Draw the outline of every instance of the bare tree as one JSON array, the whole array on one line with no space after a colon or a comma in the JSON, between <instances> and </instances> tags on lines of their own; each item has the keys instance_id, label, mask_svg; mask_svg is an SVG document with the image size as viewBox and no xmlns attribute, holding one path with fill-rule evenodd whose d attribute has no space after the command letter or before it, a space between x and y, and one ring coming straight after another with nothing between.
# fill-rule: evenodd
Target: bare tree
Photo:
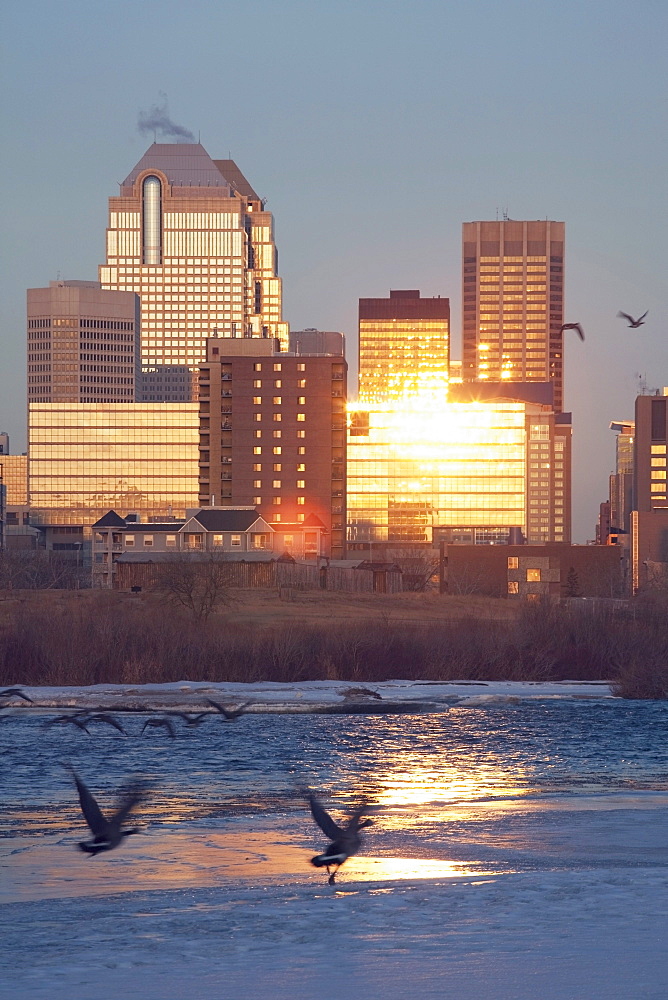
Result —
<instances>
[{"instance_id":1,"label":"bare tree","mask_svg":"<svg viewBox=\"0 0 668 1000\"><path fill-rule=\"evenodd\" d=\"M189 611L198 622L205 621L217 607L229 604L229 567L213 554L203 559L185 553L161 565L156 576L155 590L163 595L169 603L182 606Z\"/></svg>"}]
</instances>

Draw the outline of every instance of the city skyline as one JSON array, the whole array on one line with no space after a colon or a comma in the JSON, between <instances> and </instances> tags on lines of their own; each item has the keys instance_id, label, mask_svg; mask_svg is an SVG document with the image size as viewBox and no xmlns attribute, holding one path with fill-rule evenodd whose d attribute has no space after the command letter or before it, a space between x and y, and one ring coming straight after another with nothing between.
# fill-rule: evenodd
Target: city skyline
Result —
<instances>
[{"instance_id":1,"label":"city skyline","mask_svg":"<svg viewBox=\"0 0 668 1000\"><path fill-rule=\"evenodd\" d=\"M660 208L664 197L660 166L665 157L663 46L668 13L655 4L611 3L605 20L573 3L539 9L519 2L501 10L486 2L467 12L428 3L417 9L402 3L384 4L340 5L304 15L304 4L259 4L254 73L249 75L243 54L226 50L222 13L208 3L157 21L148 10L135 12L130 33L121 6L104 13L68 1L55 11L45 4L6 13L7 75L5 190L11 190L3 258L3 365L0 374L0 428L9 431L14 450L24 448L25 290L58 278L93 280L103 256L106 198L154 136L136 131L137 113L167 91L172 119L197 133L213 156L229 155L246 170L276 219L284 292L284 317L293 327L341 330L348 336L348 357L354 360L357 299L386 295L388 288L420 288L423 296L451 298L453 357L460 357L460 232L463 221L499 217L564 219L569 234L564 320L582 322L587 342L572 338L567 352L564 409L573 411L574 540L592 539L596 514L615 461L610 419L631 419L638 385L653 389L668 381L663 343L666 307L662 270L665 239ZM619 308L635 315L650 309L645 327L632 331L616 315ZM20 55L29 50L42 69L37 81ZM103 77L108 85L102 100L88 82Z\"/></svg>"}]
</instances>

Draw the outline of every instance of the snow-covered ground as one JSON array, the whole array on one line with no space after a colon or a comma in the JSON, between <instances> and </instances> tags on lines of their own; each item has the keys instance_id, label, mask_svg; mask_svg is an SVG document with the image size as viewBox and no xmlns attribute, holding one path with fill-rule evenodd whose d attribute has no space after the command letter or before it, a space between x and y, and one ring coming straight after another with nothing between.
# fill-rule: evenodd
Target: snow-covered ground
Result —
<instances>
[{"instance_id":1,"label":"snow-covered ground","mask_svg":"<svg viewBox=\"0 0 668 1000\"><path fill-rule=\"evenodd\" d=\"M197 685L185 683L151 688L25 689L40 707L12 707L0 727L3 797L7 806L5 836L0 842L1 997L59 1000L174 1000L275 998L282 1000L437 998L468 1000L664 1000L668 976L665 946L668 917L668 705L621 702L602 685L418 685L408 684ZM155 779L154 799L138 819L143 832L114 851L91 860L74 848L85 832L71 781L57 761L71 760L107 808L122 776L139 771ZM159 732L140 735L142 715L125 717L128 738L103 725L89 737L70 727L43 729L43 723L65 704L111 708L136 697L135 709L193 708L202 694L230 705L252 701L256 712L229 724L214 715L195 731L180 728L174 740ZM324 843L296 790L303 779L315 786L335 815L364 796L377 807L361 853L346 864L333 888L307 861ZM421 714L328 716L289 713L295 704L325 705L372 697L349 690L365 687L391 702L410 698Z\"/></svg>"}]
</instances>

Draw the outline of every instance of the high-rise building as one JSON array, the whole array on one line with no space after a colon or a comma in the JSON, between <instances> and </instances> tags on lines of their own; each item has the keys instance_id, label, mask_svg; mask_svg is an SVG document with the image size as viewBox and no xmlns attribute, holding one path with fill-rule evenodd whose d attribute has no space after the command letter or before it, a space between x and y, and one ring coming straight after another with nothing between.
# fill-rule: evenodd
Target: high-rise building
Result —
<instances>
[{"instance_id":1,"label":"high-rise building","mask_svg":"<svg viewBox=\"0 0 668 1000\"><path fill-rule=\"evenodd\" d=\"M135 379L139 356L139 299L133 292L104 290L97 282L75 281L52 281L48 288L29 289L27 293L28 403L83 402L133 402L135 398Z\"/></svg>"},{"instance_id":2,"label":"high-rise building","mask_svg":"<svg viewBox=\"0 0 668 1000\"><path fill-rule=\"evenodd\" d=\"M197 507L199 423L197 403L162 403L34 403L29 405L29 456L28 499L36 523L89 526L111 508L122 514L137 513L145 517L184 516L186 509Z\"/></svg>"},{"instance_id":3,"label":"high-rise building","mask_svg":"<svg viewBox=\"0 0 668 1000\"><path fill-rule=\"evenodd\" d=\"M551 405L512 399L508 393L488 399L446 403L436 408L428 397L406 398L400 408L392 403L367 404L352 414L348 450L348 498L349 548L365 549L369 543L412 544L437 542L508 543L512 528L532 542L570 541L570 495L567 457L570 451L570 425L558 423L562 415L554 415Z\"/></svg>"},{"instance_id":4,"label":"high-rise building","mask_svg":"<svg viewBox=\"0 0 668 1000\"><path fill-rule=\"evenodd\" d=\"M504 221L463 223L463 340L462 355L464 380L551 381L554 388L554 406L558 413L563 407L563 338L564 250L565 226L563 222L547 221Z\"/></svg>"},{"instance_id":5,"label":"high-rise building","mask_svg":"<svg viewBox=\"0 0 668 1000\"><path fill-rule=\"evenodd\" d=\"M635 414L634 468L633 508L630 518L630 575L632 592L647 588L655 588L665 592L668 586L668 389L664 387L662 395L636 397Z\"/></svg>"},{"instance_id":6,"label":"high-rise building","mask_svg":"<svg viewBox=\"0 0 668 1000\"><path fill-rule=\"evenodd\" d=\"M145 375L156 375L166 366L180 374L185 367L195 374L198 364L206 362L206 339L216 334L233 338L278 338L284 350L288 347L288 326L282 320L282 297L271 213L232 160L213 160L200 144L153 144L121 184L119 197L110 197L106 260L98 275L104 288L136 292L141 297L141 365ZM180 383L163 384L166 399L184 399ZM143 378L139 398L150 395L150 384Z\"/></svg>"},{"instance_id":7,"label":"high-rise building","mask_svg":"<svg viewBox=\"0 0 668 1000\"><path fill-rule=\"evenodd\" d=\"M323 536L324 549L307 553L342 558L345 552L346 456L346 362L340 354L299 355L276 351L276 341L265 340L210 339L208 362L200 367L200 504L236 507L252 504L284 539L285 548L290 549L293 535L313 524L313 545Z\"/></svg>"},{"instance_id":8,"label":"high-rise building","mask_svg":"<svg viewBox=\"0 0 668 1000\"><path fill-rule=\"evenodd\" d=\"M621 532L628 532L630 515L633 505L633 481L634 459L635 425L633 421L612 421L609 428L616 432L616 452L615 471L609 478L609 534L617 535ZM600 541L605 544L608 540L603 531L599 531Z\"/></svg>"},{"instance_id":9,"label":"high-rise building","mask_svg":"<svg viewBox=\"0 0 668 1000\"><path fill-rule=\"evenodd\" d=\"M447 298L421 298L419 290L391 290L389 298L359 299L359 400L369 403L399 401L407 395L435 393L445 400L448 385L450 304Z\"/></svg>"}]
</instances>

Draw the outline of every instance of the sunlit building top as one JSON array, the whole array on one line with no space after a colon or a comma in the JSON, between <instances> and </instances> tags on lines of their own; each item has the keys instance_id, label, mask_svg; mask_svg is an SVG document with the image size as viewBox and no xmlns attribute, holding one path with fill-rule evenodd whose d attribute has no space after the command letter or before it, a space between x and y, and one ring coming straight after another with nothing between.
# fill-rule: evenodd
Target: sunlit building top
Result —
<instances>
[{"instance_id":1,"label":"sunlit building top","mask_svg":"<svg viewBox=\"0 0 668 1000\"><path fill-rule=\"evenodd\" d=\"M225 337L278 338L285 350L288 345L288 327L282 320L282 292L278 269L272 215L232 160L213 160L200 144L153 144L121 184L119 196L110 198L105 265L100 268L100 281L105 288L138 292L141 299L142 342L141 363L146 370L166 366L193 369L206 359L206 339L216 332Z\"/></svg>"},{"instance_id":2,"label":"sunlit building top","mask_svg":"<svg viewBox=\"0 0 668 1000\"><path fill-rule=\"evenodd\" d=\"M563 335L560 330L564 322L564 255L565 223L552 221L520 221L506 219L499 221L468 222L463 224L463 380L551 381L554 385L554 404L557 411L563 407Z\"/></svg>"},{"instance_id":3,"label":"sunlit building top","mask_svg":"<svg viewBox=\"0 0 668 1000\"><path fill-rule=\"evenodd\" d=\"M398 401L407 396L420 395L445 399L447 394L449 359L449 329L450 307L448 298L421 298L419 290L391 290L389 298L359 299L359 399L367 403Z\"/></svg>"}]
</instances>

